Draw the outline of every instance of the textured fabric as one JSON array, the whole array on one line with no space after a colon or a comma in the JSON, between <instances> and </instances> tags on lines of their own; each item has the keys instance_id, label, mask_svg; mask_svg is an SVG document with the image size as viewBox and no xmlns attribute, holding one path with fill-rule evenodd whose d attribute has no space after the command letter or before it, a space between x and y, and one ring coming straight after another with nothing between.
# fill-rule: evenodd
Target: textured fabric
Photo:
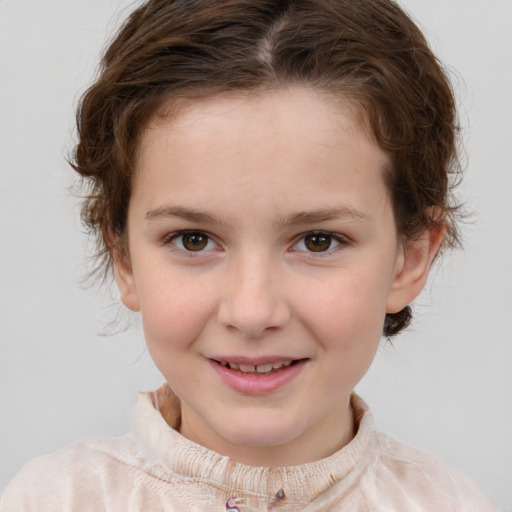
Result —
<instances>
[{"instance_id":1,"label":"textured fabric","mask_svg":"<svg viewBox=\"0 0 512 512\"><path fill-rule=\"evenodd\" d=\"M190 441L179 434L180 410L178 401L168 386L164 386L155 393L140 393L132 415L133 434L117 438L85 442L32 461L23 468L7 489L0 503L0 512L36 511L41 512L73 511L82 512L122 511L167 512L197 511L204 512L306 511L367 512L489 512L497 510L468 477L447 467L431 456L401 444L384 435L374 432L372 416L363 400L353 394L352 403L357 433L353 440L340 451L325 459L299 466L277 468L244 466Z\"/></svg>"}]
</instances>

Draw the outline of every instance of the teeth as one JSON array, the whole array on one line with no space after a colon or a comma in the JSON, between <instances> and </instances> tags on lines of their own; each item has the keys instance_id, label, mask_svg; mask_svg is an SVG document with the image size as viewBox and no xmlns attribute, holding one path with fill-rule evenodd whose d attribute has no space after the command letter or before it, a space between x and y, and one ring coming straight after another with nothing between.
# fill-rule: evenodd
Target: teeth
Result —
<instances>
[{"instance_id":1,"label":"teeth","mask_svg":"<svg viewBox=\"0 0 512 512\"><path fill-rule=\"evenodd\" d=\"M290 366L292 362L291 360L287 361L283 361L272 363L265 364L261 365L252 365L240 364L229 362L223 361L219 361L222 366L227 367L234 370L238 370L245 373L268 373L274 370L278 370Z\"/></svg>"},{"instance_id":2,"label":"teeth","mask_svg":"<svg viewBox=\"0 0 512 512\"><path fill-rule=\"evenodd\" d=\"M256 367L256 371L259 373L266 373L272 371L273 367L273 364L267 364L265 365L259 365Z\"/></svg>"}]
</instances>

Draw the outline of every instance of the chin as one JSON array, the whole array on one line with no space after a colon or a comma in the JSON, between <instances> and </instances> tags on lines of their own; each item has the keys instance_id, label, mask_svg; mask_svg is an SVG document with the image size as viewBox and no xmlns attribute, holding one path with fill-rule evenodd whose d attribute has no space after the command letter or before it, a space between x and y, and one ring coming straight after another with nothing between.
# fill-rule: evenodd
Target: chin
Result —
<instances>
[{"instance_id":1,"label":"chin","mask_svg":"<svg viewBox=\"0 0 512 512\"><path fill-rule=\"evenodd\" d=\"M291 442L300 435L300 431L296 431L298 425L283 424L282 420L278 422L262 422L260 417L260 421L251 421L237 422L226 427L218 432L231 444L241 447L255 448L274 447L281 446Z\"/></svg>"}]
</instances>

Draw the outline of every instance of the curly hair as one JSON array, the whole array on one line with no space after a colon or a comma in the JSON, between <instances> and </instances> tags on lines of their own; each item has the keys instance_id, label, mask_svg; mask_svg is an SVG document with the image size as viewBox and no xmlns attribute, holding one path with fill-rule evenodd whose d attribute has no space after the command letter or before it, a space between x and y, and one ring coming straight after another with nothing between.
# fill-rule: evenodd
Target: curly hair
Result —
<instances>
[{"instance_id":1,"label":"curly hair","mask_svg":"<svg viewBox=\"0 0 512 512\"><path fill-rule=\"evenodd\" d=\"M104 54L97 80L82 97L77 113L78 141L71 164L88 185L88 193L82 207L82 221L95 236L98 250L97 271L105 277L111 271L113 253L125 234L138 139L147 122L165 105L178 104L183 98L202 98L229 91L255 91L302 84L351 101L355 105L379 146L388 154L390 163L386 176L399 234L404 241L416 238L434 223L444 222L447 230L444 247L458 245L459 239L452 191L459 168L457 154L458 129L454 96L445 71L429 47L421 31L404 11L391 0L149 0L130 15ZM383 332L389 338L408 326L412 316L410 306L395 314L387 314ZM433 217L433 210L442 214Z\"/></svg>"}]
</instances>

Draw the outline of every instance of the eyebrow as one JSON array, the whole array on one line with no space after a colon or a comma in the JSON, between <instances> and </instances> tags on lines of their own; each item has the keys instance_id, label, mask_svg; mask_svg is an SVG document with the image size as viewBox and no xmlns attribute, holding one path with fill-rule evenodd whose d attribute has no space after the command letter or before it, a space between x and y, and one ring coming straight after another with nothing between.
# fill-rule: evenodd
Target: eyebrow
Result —
<instances>
[{"instance_id":1,"label":"eyebrow","mask_svg":"<svg viewBox=\"0 0 512 512\"><path fill-rule=\"evenodd\" d=\"M328 208L303 212L298 212L286 217L278 219L275 225L281 227L289 227L294 225L311 224L346 218L346 219L366 222L370 221L370 217L366 214L352 207L347 206Z\"/></svg>"},{"instance_id":2,"label":"eyebrow","mask_svg":"<svg viewBox=\"0 0 512 512\"><path fill-rule=\"evenodd\" d=\"M178 206L163 206L146 212L146 219L151 220L160 218L177 217L191 222L217 224L225 224L221 219L202 211L186 207Z\"/></svg>"},{"instance_id":3,"label":"eyebrow","mask_svg":"<svg viewBox=\"0 0 512 512\"><path fill-rule=\"evenodd\" d=\"M303 211L297 212L285 217L280 217L273 223L275 228L290 227L296 225L312 224L339 219L344 219L366 222L370 221L370 217L361 211L349 206L341 206L343 207L327 208L310 211ZM220 218L205 212L188 207L178 206L163 206L146 212L146 219L151 220L170 217L177 217L195 223L205 223L217 225L228 225L225 221Z\"/></svg>"}]
</instances>

